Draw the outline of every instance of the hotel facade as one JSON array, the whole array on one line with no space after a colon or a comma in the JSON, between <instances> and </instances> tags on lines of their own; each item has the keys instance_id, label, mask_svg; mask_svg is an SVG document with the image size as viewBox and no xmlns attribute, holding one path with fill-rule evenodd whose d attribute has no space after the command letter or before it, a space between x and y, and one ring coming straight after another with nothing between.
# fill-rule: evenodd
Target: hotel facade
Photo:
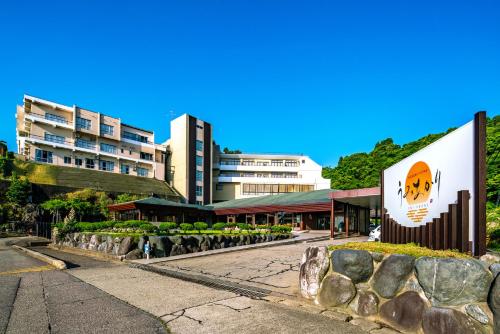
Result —
<instances>
[{"instance_id":1,"label":"hotel facade","mask_svg":"<svg viewBox=\"0 0 500 334\"><path fill-rule=\"evenodd\" d=\"M307 156L298 155L250 154L227 154L221 153L213 138L211 124L186 114L170 121L171 138L162 144L156 144L154 132L123 123L121 119L83 108L75 105L67 106L31 96L25 94L22 106L17 106L16 119L16 131L18 154L31 161L75 168L98 170L103 172L124 174L133 177L146 177L168 182L183 198L186 203L205 205L229 200L284 193L305 192L330 188L330 181L321 177L321 167Z\"/></svg>"}]
</instances>

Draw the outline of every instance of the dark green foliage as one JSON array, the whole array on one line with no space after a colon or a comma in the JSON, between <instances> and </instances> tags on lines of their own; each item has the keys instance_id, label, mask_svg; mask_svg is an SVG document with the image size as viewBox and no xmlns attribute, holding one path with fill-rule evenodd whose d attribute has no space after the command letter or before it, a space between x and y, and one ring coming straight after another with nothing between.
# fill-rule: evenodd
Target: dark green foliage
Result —
<instances>
[{"instance_id":1,"label":"dark green foliage","mask_svg":"<svg viewBox=\"0 0 500 334\"><path fill-rule=\"evenodd\" d=\"M227 223L226 226L228 228L233 228L237 226L237 224L235 223Z\"/></svg>"},{"instance_id":2,"label":"dark green foliage","mask_svg":"<svg viewBox=\"0 0 500 334\"><path fill-rule=\"evenodd\" d=\"M497 206L500 204L500 115L499 115L487 120L487 141L486 145L487 155L487 179L486 184L488 201L490 201Z\"/></svg>"},{"instance_id":3,"label":"dark green foliage","mask_svg":"<svg viewBox=\"0 0 500 334\"><path fill-rule=\"evenodd\" d=\"M208 224L204 222L195 222L193 225L195 229L199 231L202 230L206 230L208 228Z\"/></svg>"},{"instance_id":4,"label":"dark green foliage","mask_svg":"<svg viewBox=\"0 0 500 334\"><path fill-rule=\"evenodd\" d=\"M166 222L164 223L160 223L159 226L160 231L166 231L170 230L175 229L177 228L177 224L174 222Z\"/></svg>"},{"instance_id":5,"label":"dark green foliage","mask_svg":"<svg viewBox=\"0 0 500 334\"><path fill-rule=\"evenodd\" d=\"M238 150L231 150L226 147L223 149L223 153L228 154L239 154L243 153L241 151L237 149Z\"/></svg>"},{"instance_id":6,"label":"dark green foliage","mask_svg":"<svg viewBox=\"0 0 500 334\"><path fill-rule=\"evenodd\" d=\"M237 225L239 229L245 230L249 230L253 228L252 227L250 224L242 223L238 223Z\"/></svg>"},{"instance_id":7,"label":"dark green foliage","mask_svg":"<svg viewBox=\"0 0 500 334\"><path fill-rule=\"evenodd\" d=\"M226 223L220 222L218 222L214 224L213 223L212 228L214 230L224 230L226 227Z\"/></svg>"},{"instance_id":8,"label":"dark green foliage","mask_svg":"<svg viewBox=\"0 0 500 334\"><path fill-rule=\"evenodd\" d=\"M271 226L271 231L274 233L289 233L293 230L292 229L290 226L282 225L273 225L275 226Z\"/></svg>"},{"instance_id":9,"label":"dark green foliage","mask_svg":"<svg viewBox=\"0 0 500 334\"><path fill-rule=\"evenodd\" d=\"M193 230L193 225L188 223L181 223L180 225L180 229L184 231Z\"/></svg>"},{"instance_id":10,"label":"dark green foliage","mask_svg":"<svg viewBox=\"0 0 500 334\"><path fill-rule=\"evenodd\" d=\"M265 224L259 224L261 225L256 225L256 228L259 229L269 229L269 226Z\"/></svg>"},{"instance_id":11,"label":"dark green foliage","mask_svg":"<svg viewBox=\"0 0 500 334\"><path fill-rule=\"evenodd\" d=\"M12 175L13 167L13 160L6 157L0 156L0 176L7 177L11 176Z\"/></svg>"},{"instance_id":12,"label":"dark green foliage","mask_svg":"<svg viewBox=\"0 0 500 334\"><path fill-rule=\"evenodd\" d=\"M11 177L11 181L8 189L5 195L8 202L14 205L19 206L23 206L27 204L30 200L31 192L31 183L25 178L21 179L14 173Z\"/></svg>"},{"instance_id":13,"label":"dark green foliage","mask_svg":"<svg viewBox=\"0 0 500 334\"><path fill-rule=\"evenodd\" d=\"M122 203L139 200L140 199L144 197L142 196L131 194L126 193L124 194L119 194L114 202L115 204Z\"/></svg>"}]
</instances>

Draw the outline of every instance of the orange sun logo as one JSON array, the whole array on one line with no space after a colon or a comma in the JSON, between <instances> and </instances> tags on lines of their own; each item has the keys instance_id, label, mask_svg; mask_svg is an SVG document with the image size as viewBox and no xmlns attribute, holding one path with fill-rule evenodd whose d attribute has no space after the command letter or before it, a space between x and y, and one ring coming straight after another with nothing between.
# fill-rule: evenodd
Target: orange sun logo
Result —
<instances>
[{"instance_id":1,"label":"orange sun logo","mask_svg":"<svg viewBox=\"0 0 500 334\"><path fill-rule=\"evenodd\" d=\"M405 197L408 204L411 205L422 203L427 201L429 198L432 186L432 175L429 167L424 161L419 161L414 164L410 169L407 175L405 185Z\"/></svg>"}]
</instances>

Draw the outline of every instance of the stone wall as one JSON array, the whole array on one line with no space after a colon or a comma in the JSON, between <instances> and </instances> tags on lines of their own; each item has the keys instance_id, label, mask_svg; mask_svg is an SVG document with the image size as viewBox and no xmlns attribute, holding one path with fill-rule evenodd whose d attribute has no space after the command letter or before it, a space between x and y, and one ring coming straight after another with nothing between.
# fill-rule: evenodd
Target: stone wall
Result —
<instances>
[{"instance_id":1,"label":"stone wall","mask_svg":"<svg viewBox=\"0 0 500 334\"><path fill-rule=\"evenodd\" d=\"M53 234L53 245L60 246L70 247L93 251L127 259L138 259L143 258L144 242L149 239L152 247L151 257L164 257L217 249L288 239L292 235L284 234L252 235L233 235L229 236L217 235L193 235L171 236L154 236L130 237L115 237L108 235L81 233L70 233L60 237L55 231Z\"/></svg>"},{"instance_id":2,"label":"stone wall","mask_svg":"<svg viewBox=\"0 0 500 334\"><path fill-rule=\"evenodd\" d=\"M300 290L302 296L325 308L331 308L355 317L362 317L405 333L494 333L500 333L500 279L498 275L500 265L495 257L485 256L481 260L467 259L423 257L417 259L407 255L395 254L387 255L360 250L336 250L330 253L326 247L309 247L303 254L300 269Z\"/></svg>"}]
</instances>

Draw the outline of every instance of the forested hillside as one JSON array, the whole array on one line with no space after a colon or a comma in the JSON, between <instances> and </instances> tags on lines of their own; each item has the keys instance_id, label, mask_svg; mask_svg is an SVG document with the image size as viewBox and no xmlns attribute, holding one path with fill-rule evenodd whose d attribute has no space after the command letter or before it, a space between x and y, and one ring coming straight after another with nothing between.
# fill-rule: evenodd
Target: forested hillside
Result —
<instances>
[{"instance_id":1,"label":"forested hillside","mask_svg":"<svg viewBox=\"0 0 500 334\"><path fill-rule=\"evenodd\" d=\"M346 156L340 158L336 167L323 167L323 177L331 179L331 187L334 189L350 189L379 186L380 171L399 161L440 138L454 129L454 127L445 132L436 134L431 134L401 146L395 143L392 138L385 139L377 143L372 151L368 153L356 153ZM500 188L500 177L499 173L500 169L500 115L488 119L487 124L487 163L488 167L487 182L487 186L488 200L498 205L498 199Z\"/></svg>"}]
</instances>

